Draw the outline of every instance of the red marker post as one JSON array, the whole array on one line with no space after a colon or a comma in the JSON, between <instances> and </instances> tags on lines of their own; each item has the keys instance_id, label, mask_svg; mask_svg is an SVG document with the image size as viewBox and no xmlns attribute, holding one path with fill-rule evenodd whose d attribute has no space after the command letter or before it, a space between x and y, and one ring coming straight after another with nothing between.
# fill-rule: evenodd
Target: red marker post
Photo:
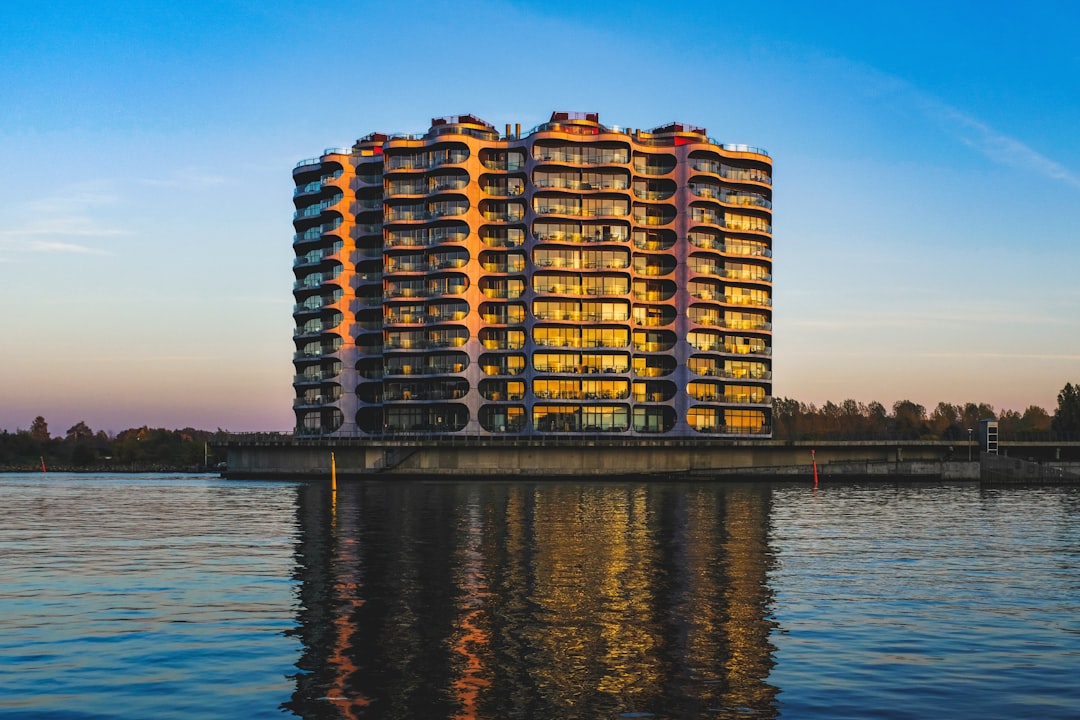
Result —
<instances>
[{"instance_id":1,"label":"red marker post","mask_svg":"<svg viewBox=\"0 0 1080 720\"><path fill-rule=\"evenodd\" d=\"M816 461L816 451L812 449L811 451L812 457L813 468L814 488L816 489L818 486L818 471Z\"/></svg>"}]
</instances>

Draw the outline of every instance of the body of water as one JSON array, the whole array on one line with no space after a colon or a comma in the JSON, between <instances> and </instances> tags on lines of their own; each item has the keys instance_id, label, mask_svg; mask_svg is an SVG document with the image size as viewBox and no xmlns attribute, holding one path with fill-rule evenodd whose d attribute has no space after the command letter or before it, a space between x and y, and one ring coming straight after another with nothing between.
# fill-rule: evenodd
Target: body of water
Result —
<instances>
[{"instance_id":1,"label":"body of water","mask_svg":"<svg viewBox=\"0 0 1080 720\"><path fill-rule=\"evenodd\" d=\"M374 482L341 485L334 494L323 484L225 481L208 475L0 475L0 717L25 718L598 718L1078 718L1080 709L1080 487L984 489L976 485L845 485L636 483Z\"/></svg>"}]
</instances>

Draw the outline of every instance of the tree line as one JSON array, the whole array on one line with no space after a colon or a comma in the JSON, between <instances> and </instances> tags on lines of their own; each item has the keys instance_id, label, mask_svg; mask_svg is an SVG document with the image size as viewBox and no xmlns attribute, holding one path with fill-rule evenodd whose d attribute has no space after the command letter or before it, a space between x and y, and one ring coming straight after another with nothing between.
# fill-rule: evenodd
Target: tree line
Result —
<instances>
[{"instance_id":1,"label":"tree line","mask_svg":"<svg viewBox=\"0 0 1080 720\"><path fill-rule=\"evenodd\" d=\"M910 400L893 403L891 411L879 402L862 403L850 399L837 404L830 401L819 407L788 398L773 399L773 438L780 440L922 440L966 441L969 429L976 431L981 420L994 419L998 422L1000 440L1080 440L1080 384L1067 383L1057 396L1058 405L1053 414L1034 404L1021 413L1010 409L997 413L989 403L950 404L942 401L931 411ZM45 418L37 416L28 430L0 433L0 470L39 470L42 462L52 469L181 470L200 470L221 460L205 454L208 441L229 439L227 431L209 431L190 428L175 430L145 427L127 429L115 435L93 430L82 420L67 430L63 436L52 437Z\"/></svg>"},{"instance_id":2,"label":"tree line","mask_svg":"<svg viewBox=\"0 0 1080 720\"><path fill-rule=\"evenodd\" d=\"M838 404L829 401L820 407L788 398L775 398L773 402L773 438L781 440L923 440L966 441L970 431L977 432L981 420L997 420L1001 440L1067 440L1080 441L1080 384L1067 383L1057 397L1058 405L1052 415L1042 407L1032 405L1022 412L1011 410L996 412L992 405L981 403L952 404L942 401L928 414L926 407L909 400L896 401L890 410L879 402L863 403L848 399Z\"/></svg>"},{"instance_id":3,"label":"tree line","mask_svg":"<svg viewBox=\"0 0 1080 720\"><path fill-rule=\"evenodd\" d=\"M207 457L206 442L226 439L229 434L222 430L210 431L187 428L176 430L144 427L128 429L114 435L103 431L94 431L83 421L76 423L62 436L52 436L45 417L37 416L28 430L0 433L0 468L8 470L39 470L43 462L49 470L71 469L164 470L199 470L218 462L212 457Z\"/></svg>"}]
</instances>

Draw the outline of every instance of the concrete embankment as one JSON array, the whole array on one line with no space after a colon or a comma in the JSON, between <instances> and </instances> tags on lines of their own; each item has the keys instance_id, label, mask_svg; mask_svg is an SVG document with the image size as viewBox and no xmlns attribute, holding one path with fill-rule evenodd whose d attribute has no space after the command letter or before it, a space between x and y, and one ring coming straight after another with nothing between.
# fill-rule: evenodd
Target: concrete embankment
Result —
<instances>
[{"instance_id":1,"label":"concrete embankment","mask_svg":"<svg viewBox=\"0 0 1080 720\"><path fill-rule=\"evenodd\" d=\"M615 443L598 441L563 445L536 442L443 444L414 441L287 441L227 443L229 478L281 478L329 476L331 452L335 456L338 476L344 479L372 477L393 478L505 478L510 477L563 478L615 478L644 477L699 480L719 479L812 478L815 459L821 480L866 478L974 481L981 479L978 455L968 461L966 450L936 442L838 442L817 444L770 441L732 441L724 443ZM1080 471L1080 461L1068 460L1052 463Z\"/></svg>"}]
</instances>

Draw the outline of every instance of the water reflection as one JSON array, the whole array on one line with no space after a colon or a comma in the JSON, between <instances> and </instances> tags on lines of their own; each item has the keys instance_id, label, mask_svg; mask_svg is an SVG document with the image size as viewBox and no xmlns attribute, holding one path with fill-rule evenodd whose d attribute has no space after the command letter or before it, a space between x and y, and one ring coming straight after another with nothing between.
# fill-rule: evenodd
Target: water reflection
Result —
<instances>
[{"instance_id":1,"label":"water reflection","mask_svg":"<svg viewBox=\"0 0 1080 720\"><path fill-rule=\"evenodd\" d=\"M630 484L365 483L340 487L334 498L325 486L298 488L300 539L296 550L300 605L297 631L304 649L289 710L307 718L437 718L776 717L776 688L766 682L772 665L770 595L765 583L771 560L767 541L770 491L749 487Z\"/></svg>"}]
</instances>

